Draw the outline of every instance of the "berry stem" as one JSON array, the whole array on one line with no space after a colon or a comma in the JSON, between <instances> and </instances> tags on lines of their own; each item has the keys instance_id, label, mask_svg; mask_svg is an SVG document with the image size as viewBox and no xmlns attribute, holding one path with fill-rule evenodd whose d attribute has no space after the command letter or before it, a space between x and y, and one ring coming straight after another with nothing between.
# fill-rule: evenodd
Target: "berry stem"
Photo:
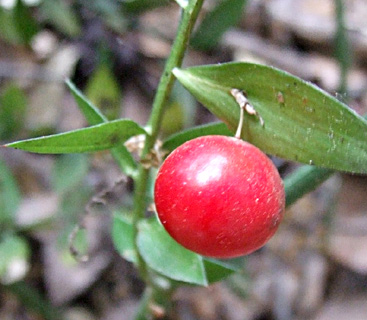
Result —
<instances>
[{"instance_id":1,"label":"berry stem","mask_svg":"<svg viewBox=\"0 0 367 320\"><path fill-rule=\"evenodd\" d=\"M240 139L241 139L241 134L243 126L244 118L244 106L241 105L240 108L240 117L238 126L235 134L235 138Z\"/></svg>"}]
</instances>

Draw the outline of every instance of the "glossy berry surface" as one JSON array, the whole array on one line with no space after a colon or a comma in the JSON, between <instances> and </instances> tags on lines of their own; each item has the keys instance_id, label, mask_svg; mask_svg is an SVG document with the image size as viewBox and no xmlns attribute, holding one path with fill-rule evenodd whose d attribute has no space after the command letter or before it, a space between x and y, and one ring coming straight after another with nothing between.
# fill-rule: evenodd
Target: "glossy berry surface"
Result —
<instances>
[{"instance_id":1,"label":"glossy berry surface","mask_svg":"<svg viewBox=\"0 0 367 320\"><path fill-rule=\"evenodd\" d=\"M270 239L277 229L282 217L285 205L285 194L282 181L277 170L269 158L260 150L254 146L242 140L224 136L204 136L189 141L180 146L169 155L159 170L156 181L154 193L156 209L160 220L167 231L177 242L188 249L205 256L220 258L230 258L248 254L260 248Z\"/></svg>"}]
</instances>

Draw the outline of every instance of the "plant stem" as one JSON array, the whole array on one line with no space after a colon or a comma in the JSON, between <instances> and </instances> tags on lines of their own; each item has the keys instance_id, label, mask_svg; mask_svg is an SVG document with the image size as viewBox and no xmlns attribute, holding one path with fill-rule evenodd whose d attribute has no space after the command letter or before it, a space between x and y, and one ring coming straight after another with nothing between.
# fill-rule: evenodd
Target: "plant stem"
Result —
<instances>
[{"instance_id":1,"label":"plant stem","mask_svg":"<svg viewBox=\"0 0 367 320\"><path fill-rule=\"evenodd\" d=\"M339 93L343 94L347 93L347 78L348 72L351 62L351 53L348 36L347 30L345 24L345 5L343 0L334 0L335 6L335 11L337 26L337 30L335 36L335 50L336 56L338 60L340 68L340 76Z\"/></svg>"},{"instance_id":2,"label":"plant stem","mask_svg":"<svg viewBox=\"0 0 367 320\"><path fill-rule=\"evenodd\" d=\"M172 70L176 67L180 67L182 63L185 51L189 41L192 30L203 3L205 0L191 0L185 10L183 10L183 15L180 24L178 28L177 35L173 44L170 55L166 63L156 94L153 104L152 113L147 125L146 129L151 135L147 140L145 151L149 152L156 140L159 132L165 105L171 93L171 91L174 81L174 77Z\"/></svg>"},{"instance_id":3,"label":"plant stem","mask_svg":"<svg viewBox=\"0 0 367 320\"><path fill-rule=\"evenodd\" d=\"M333 170L306 165L300 167L284 179L284 185L286 193L286 206L288 207L306 194L314 190L322 183L328 179L334 172Z\"/></svg>"},{"instance_id":4,"label":"plant stem","mask_svg":"<svg viewBox=\"0 0 367 320\"><path fill-rule=\"evenodd\" d=\"M162 75L157 90L153 104L151 116L147 124L146 129L149 134L146 138L144 149L141 157L143 161L154 147L159 133L165 106L170 95L175 80L172 71L175 67L180 67L182 63L185 51L187 47L193 27L202 6L204 0L190 0L188 5L183 11L182 17L177 31L177 35L173 44L170 55L167 61ZM135 236L135 243L138 260L138 267L141 277L146 281L148 290L154 290L154 285L150 279L148 268L140 255L137 246L138 222L145 217L146 203L146 197L147 187L150 170L140 165L138 173L134 180L135 184L134 203L134 214L133 221ZM140 317L142 311L140 309Z\"/></svg>"}]
</instances>

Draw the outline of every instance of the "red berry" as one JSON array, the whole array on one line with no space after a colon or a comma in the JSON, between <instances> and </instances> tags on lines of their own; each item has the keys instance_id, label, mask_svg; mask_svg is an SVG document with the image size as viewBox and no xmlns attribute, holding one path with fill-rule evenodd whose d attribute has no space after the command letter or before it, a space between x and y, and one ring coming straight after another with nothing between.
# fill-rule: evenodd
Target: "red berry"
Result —
<instances>
[{"instance_id":1,"label":"red berry","mask_svg":"<svg viewBox=\"0 0 367 320\"><path fill-rule=\"evenodd\" d=\"M285 206L285 194L282 181L277 170L271 161L264 153L254 146L242 140L230 137L220 136L203 136L184 143L169 155L159 170L155 185L154 193L156 208L160 221L171 236L179 243L188 249L205 256L220 258L230 258L248 254L262 247L274 234L281 220Z\"/></svg>"}]
</instances>

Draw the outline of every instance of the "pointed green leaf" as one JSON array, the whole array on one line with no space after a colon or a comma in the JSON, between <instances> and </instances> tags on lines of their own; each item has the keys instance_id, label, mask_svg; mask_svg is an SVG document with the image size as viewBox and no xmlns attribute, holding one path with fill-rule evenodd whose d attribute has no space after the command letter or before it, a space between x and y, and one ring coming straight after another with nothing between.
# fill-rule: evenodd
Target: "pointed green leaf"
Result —
<instances>
[{"instance_id":1,"label":"pointed green leaf","mask_svg":"<svg viewBox=\"0 0 367 320\"><path fill-rule=\"evenodd\" d=\"M111 69L106 63L102 63L95 69L93 73L89 79L85 90L85 94L94 105L98 106L101 111L106 115L107 119L112 120L117 119L120 113L121 93L114 75Z\"/></svg>"},{"instance_id":2,"label":"pointed green leaf","mask_svg":"<svg viewBox=\"0 0 367 320\"><path fill-rule=\"evenodd\" d=\"M141 221L139 225L139 231L137 241L138 248L142 257L149 266L154 270L166 276L175 280L201 285L207 285L207 281L204 267L202 257L184 248L171 238L162 225L155 219Z\"/></svg>"},{"instance_id":3,"label":"pointed green leaf","mask_svg":"<svg viewBox=\"0 0 367 320\"><path fill-rule=\"evenodd\" d=\"M172 151L182 144L187 141L201 136L208 135L224 135L229 136L233 135L233 134L224 123L220 122L215 123L207 124L185 130L170 136L164 141L163 145L163 149L170 152Z\"/></svg>"},{"instance_id":4,"label":"pointed green leaf","mask_svg":"<svg viewBox=\"0 0 367 320\"><path fill-rule=\"evenodd\" d=\"M6 147L10 147L36 153L47 153L51 154L68 153L92 152L101 150L110 149L124 142L129 138L136 135L146 133L144 129L134 122L126 119L122 119L100 124L86 128L80 129L58 134L20 141L7 144Z\"/></svg>"},{"instance_id":5,"label":"pointed green leaf","mask_svg":"<svg viewBox=\"0 0 367 320\"><path fill-rule=\"evenodd\" d=\"M283 71L267 66L248 63L227 63L227 64L196 67L185 69L175 69L174 74L183 85L202 103L234 132L238 124L240 111L239 105L231 94L231 89L235 88L245 92L249 102L260 116L245 114L245 123L242 132L242 138L257 146L267 153L292 160L338 170L359 173L367 173L367 121L359 116L345 105L315 86ZM260 117L264 120L264 125L261 124Z\"/></svg>"},{"instance_id":6,"label":"pointed green leaf","mask_svg":"<svg viewBox=\"0 0 367 320\"><path fill-rule=\"evenodd\" d=\"M244 257L233 259L232 258L233 261L230 260L226 261L216 259L208 258L203 258L206 273L208 281L208 283L212 283L220 281L224 279L235 272L239 270L238 261L243 261Z\"/></svg>"},{"instance_id":7,"label":"pointed green leaf","mask_svg":"<svg viewBox=\"0 0 367 320\"><path fill-rule=\"evenodd\" d=\"M66 84L70 90L74 98L77 103L79 108L82 112L90 125L95 125L107 121L107 118L101 113L99 109L94 106L83 94L69 79L65 81Z\"/></svg>"},{"instance_id":8,"label":"pointed green leaf","mask_svg":"<svg viewBox=\"0 0 367 320\"><path fill-rule=\"evenodd\" d=\"M132 223L124 216L115 214L113 218L112 231L112 239L115 247L117 251L122 257L131 262L136 263L137 259L136 254L134 242L134 232Z\"/></svg>"},{"instance_id":9,"label":"pointed green leaf","mask_svg":"<svg viewBox=\"0 0 367 320\"><path fill-rule=\"evenodd\" d=\"M207 14L195 33L190 43L194 48L201 50L207 50L211 49L216 46L218 42L224 33L231 27L235 26L239 21L243 13L244 6L246 5L247 0L222 0L214 9Z\"/></svg>"},{"instance_id":10,"label":"pointed green leaf","mask_svg":"<svg viewBox=\"0 0 367 320\"><path fill-rule=\"evenodd\" d=\"M70 90L74 98L77 103L79 108L86 118L90 125L94 125L108 121L106 117L101 113L99 109L92 104L83 94L80 90L78 90L74 84L69 80L67 80L66 83ZM137 165L133 157L124 145L121 145L112 149L111 152L117 162L124 173L129 176L134 176L137 171Z\"/></svg>"}]
</instances>

